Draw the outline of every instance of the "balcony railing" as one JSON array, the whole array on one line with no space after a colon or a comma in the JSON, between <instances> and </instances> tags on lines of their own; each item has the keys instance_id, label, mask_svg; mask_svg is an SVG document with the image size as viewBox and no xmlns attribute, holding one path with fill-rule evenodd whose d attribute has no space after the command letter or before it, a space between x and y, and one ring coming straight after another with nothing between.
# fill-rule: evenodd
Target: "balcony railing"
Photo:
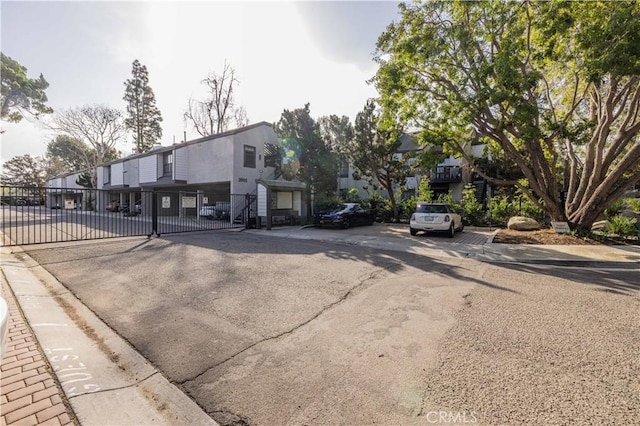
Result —
<instances>
[{"instance_id":1,"label":"balcony railing","mask_svg":"<svg viewBox=\"0 0 640 426\"><path fill-rule=\"evenodd\" d=\"M431 172L429 178L432 183L454 183L462 181L462 176L460 167L448 167L436 172Z\"/></svg>"}]
</instances>

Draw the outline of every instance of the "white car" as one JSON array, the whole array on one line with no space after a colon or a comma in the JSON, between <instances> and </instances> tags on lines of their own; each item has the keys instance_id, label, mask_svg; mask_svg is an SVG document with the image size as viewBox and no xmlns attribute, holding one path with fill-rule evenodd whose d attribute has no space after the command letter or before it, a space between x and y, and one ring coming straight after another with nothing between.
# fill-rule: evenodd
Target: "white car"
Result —
<instances>
[{"instance_id":1,"label":"white car","mask_svg":"<svg viewBox=\"0 0 640 426\"><path fill-rule=\"evenodd\" d=\"M202 217L211 217L215 216L216 210L215 211L215 206L211 205L204 205L200 210L199 215Z\"/></svg>"},{"instance_id":2,"label":"white car","mask_svg":"<svg viewBox=\"0 0 640 426\"><path fill-rule=\"evenodd\" d=\"M462 231L464 227L461 216L450 209L446 204L440 203L430 203L418 202L415 213L412 214L410 221L410 234L414 236L420 231L427 232L446 232L449 237L453 238L456 231Z\"/></svg>"},{"instance_id":3,"label":"white car","mask_svg":"<svg viewBox=\"0 0 640 426\"><path fill-rule=\"evenodd\" d=\"M215 219L228 220L230 215L230 202L217 202L213 205L206 205L201 208L199 212L199 215L208 219Z\"/></svg>"}]
</instances>

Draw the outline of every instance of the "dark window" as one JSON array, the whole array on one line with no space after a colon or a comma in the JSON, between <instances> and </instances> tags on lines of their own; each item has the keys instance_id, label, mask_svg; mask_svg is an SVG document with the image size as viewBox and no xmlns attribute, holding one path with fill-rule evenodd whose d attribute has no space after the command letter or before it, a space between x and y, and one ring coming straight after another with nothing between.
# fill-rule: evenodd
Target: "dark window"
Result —
<instances>
[{"instance_id":1,"label":"dark window","mask_svg":"<svg viewBox=\"0 0 640 426\"><path fill-rule=\"evenodd\" d=\"M104 173L104 184L106 184L110 183L111 171L111 166L105 166Z\"/></svg>"},{"instance_id":2,"label":"dark window","mask_svg":"<svg viewBox=\"0 0 640 426\"><path fill-rule=\"evenodd\" d=\"M173 153L171 152L165 152L163 155L163 176L170 176L172 175L173 165Z\"/></svg>"},{"instance_id":3,"label":"dark window","mask_svg":"<svg viewBox=\"0 0 640 426\"><path fill-rule=\"evenodd\" d=\"M416 212L421 213L449 213L449 211L446 205L438 204L418 204L416 210Z\"/></svg>"},{"instance_id":4,"label":"dark window","mask_svg":"<svg viewBox=\"0 0 640 426\"><path fill-rule=\"evenodd\" d=\"M254 146L244 145L244 167L251 168L256 168L256 149Z\"/></svg>"},{"instance_id":5,"label":"dark window","mask_svg":"<svg viewBox=\"0 0 640 426\"><path fill-rule=\"evenodd\" d=\"M341 159L340 167L339 176L343 178L349 177L349 164L348 160L344 159L342 161Z\"/></svg>"},{"instance_id":6,"label":"dark window","mask_svg":"<svg viewBox=\"0 0 640 426\"><path fill-rule=\"evenodd\" d=\"M265 143L264 148L264 167L277 167L280 159L280 154L279 147L273 144Z\"/></svg>"}]
</instances>

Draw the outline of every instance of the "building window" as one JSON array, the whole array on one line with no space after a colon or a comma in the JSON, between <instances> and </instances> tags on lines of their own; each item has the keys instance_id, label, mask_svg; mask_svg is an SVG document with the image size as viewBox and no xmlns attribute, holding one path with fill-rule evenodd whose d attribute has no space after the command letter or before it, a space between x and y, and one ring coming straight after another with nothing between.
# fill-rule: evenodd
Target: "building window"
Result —
<instances>
[{"instance_id":1,"label":"building window","mask_svg":"<svg viewBox=\"0 0 640 426\"><path fill-rule=\"evenodd\" d=\"M105 166L104 171L104 176L103 174L104 180L104 184L108 184L110 183L111 171L111 166Z\"/></svg>"},{"instance_id":2,"label":"building window","mask_svg":"<svg viewBox=\"0 0 640 426\"><path fill-rule=\"evenodd\" d=\"M280 159L280 154L279 147L273 144L265 143L264 146L264 167L277 167L279 163Z\"/></svg>"},{"instance_id":3,"label":"building window","mask_svg":"<svg viewBox=\"0 0 640 426\"><path fill-rule=\"evenodd\" d=\"M350 177L349 176L349 161L346 159L342 159L340 164L339 177L344 178Z\"/></svg>"},{"instance_id":4,"label":"building window","mask_svg":"<svg viewBox=\"0 0 640 426\"><path fill-rule=\"evenodd\" d=\"M256 168L256 147L247 145L244 145L244 167L251 168Z\"/></svg>"},{"instance_id":5,"label":"building window","mask_svg":"<svg viewBox=\"0 0 640 426\"><path fill-rule=\"evenodd\" d=\"M165 152L163 155L163 176L172 176L173 166L173 153L174 152L170 151L169 152Z\"/></svg>"}]
</instances>

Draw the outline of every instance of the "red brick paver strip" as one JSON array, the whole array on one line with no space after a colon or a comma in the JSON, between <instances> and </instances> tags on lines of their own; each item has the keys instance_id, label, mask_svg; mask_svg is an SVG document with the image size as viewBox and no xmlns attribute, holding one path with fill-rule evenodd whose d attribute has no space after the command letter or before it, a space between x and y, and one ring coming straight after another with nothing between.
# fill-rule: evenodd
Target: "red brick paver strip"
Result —
<instances>
[{"instance_id":1,"label":"red brick paver strip","mask_svg":"<svg viewBox=\"0 0 640 426\"><path fill-rule=\"evenodd\" d=\"M0 365L0 425L78 425L75 415L65 402L64 394L56 381L48 361L39 348L37 341L16 303L13 295L2 276L2 295L8 303L10 313L6 351Z\"/></svg>"}]
</instances>

